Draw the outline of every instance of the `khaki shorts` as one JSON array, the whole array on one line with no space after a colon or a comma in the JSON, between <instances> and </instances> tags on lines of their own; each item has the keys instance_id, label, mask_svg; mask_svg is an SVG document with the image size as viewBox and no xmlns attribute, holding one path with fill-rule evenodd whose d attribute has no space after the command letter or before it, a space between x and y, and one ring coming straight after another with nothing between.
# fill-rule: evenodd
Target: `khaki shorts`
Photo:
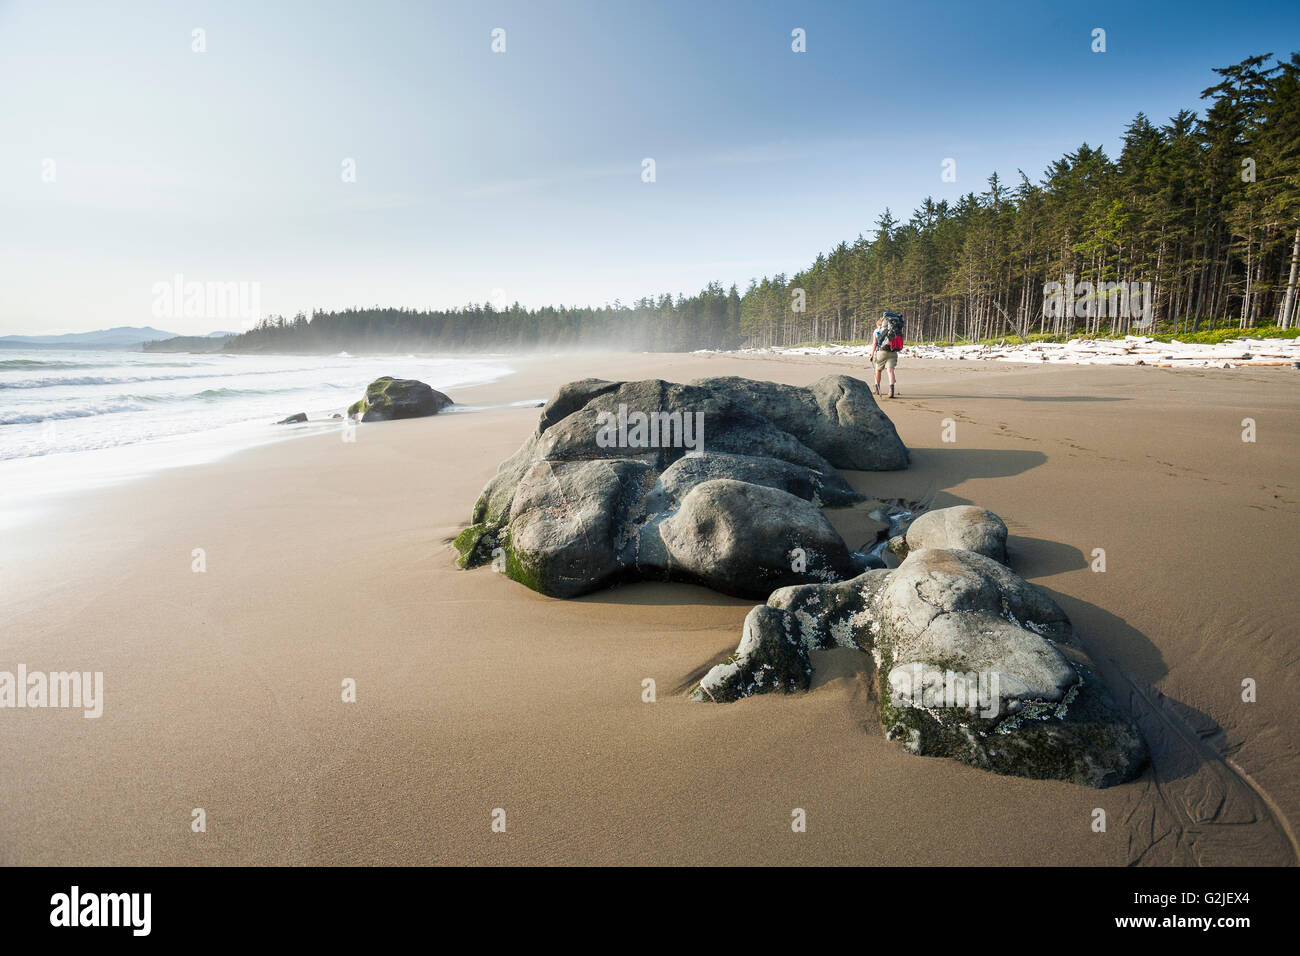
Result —
<instances>
[{"instance_id":1,"label":"khaki shorts","mask_svg":"<svg viewBox=\"0 0 1300 956\"><path fill-rule=\"evenodd\" d=\"M898 353L896 352L883 349L878 349L875 356L874 364L877 369L883 369L887 367L893 368L897 366Z\"/></svg>"}]
</instances>

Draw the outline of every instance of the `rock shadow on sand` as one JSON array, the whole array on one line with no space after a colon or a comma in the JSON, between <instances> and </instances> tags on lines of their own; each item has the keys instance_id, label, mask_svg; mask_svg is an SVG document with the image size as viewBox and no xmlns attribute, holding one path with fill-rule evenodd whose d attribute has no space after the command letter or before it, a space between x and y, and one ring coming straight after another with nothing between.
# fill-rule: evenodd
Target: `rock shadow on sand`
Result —
<instances>
[{"instance_id":1,"label":"rock shadow on sand","mask_svg":"<svg viewBox=\"0 0 1300 956\"><path fill-rule=\"evenodd\" d=\"M1128 865L1201 866L1248 865L1294 866L1300 863L1300 849L1293 828L1274 800L1234 759L1223 730L1211 717L1192 707L1168 697L1146 681L1120 673L1119 680L1127 685L1128 701L1151 751L1151 764L1136 785L1137 793L1121 820L1128 831L1127 859Z\"/></svg>"},{"instance_id":2,"label":"rock shadow on sand","mask_svg":"<svg viewBox=\"0 0 1300 956\"><path fill-rule=\"evenodd\" d=\"M1290 823L1271 797L1234 760L1223 729L1206 713L1165 695L1153 685L1169 671L1157 647L1141 632L1121 618L1093 604L1044 588L1062 605L1076 625L1075 636L1090 655L1109 690L1131 712L1148 744L1151 761L1142 776L1132 783L1129 800L1119 819L1127 831L1126 862L1130 865L1216 866L1221 865L1300 865L1300 849ZM1123 667L1114 657L1122 649Z\"/></svg>"},{"instance_id":3,"label":"rock shadow on sand","mask_svg":"<svg viewBox=\"0 0 1300 956\"><path fill-rule=\"evenodd\" d=\"M910 448L910 465L905 471L885 472L843 471L854 490L870 497L884 497L917 501L925 510L958 504L970 504L968 500L949 494L947 490L969 480L1014 477L1046 463L1047 455L1041 451L1016 449L966 448L950 446Z\"/></svg>"},{"instance_id":4,"label":"rock shadow on sand","mask_svg":"<svg viewBox=\"0 0 1300 956\"><path fill-rule=\"evenodd\" d=\"M1045 539L1010 534L1007 546L1011 565L1027 580L1064 573L1089 567L1089 563L1081 550L1071 545Z\"/></svg>"},{"instance_id":5,"label":"rock shadow on sand","mask_svg":"<svg viewBox=\"0 0 1300 956\"><path fill-rule=\"evenodd\" d=\"M753 599L730 596L695 583L682 581L642 581L625 581L604 590L569 599L575 603L605 605L682 607L693 606L732 606L745 609L753 606Z\"/></svg>"}]
</instances>

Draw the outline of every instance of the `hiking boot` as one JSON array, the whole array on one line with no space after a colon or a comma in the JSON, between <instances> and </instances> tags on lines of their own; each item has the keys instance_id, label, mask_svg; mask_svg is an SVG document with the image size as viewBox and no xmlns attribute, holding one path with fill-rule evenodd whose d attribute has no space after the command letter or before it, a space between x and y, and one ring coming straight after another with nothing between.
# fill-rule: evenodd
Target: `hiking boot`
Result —
<instances>
[{"instance_id":1,"label":"hiking boot","mask_svg":"<svg viewBox=\"0 0 1300 956\"><path fill-rule=\"evenodd\" d=\"M879 383L875 383L874 387L876 396L879 397L882 395Z\"/></svg>"},{"instance_id":2,"label":"hiking boot","mask_svg":"<svg viewBox=\"0 0 1300 956\"><path fill-rule=\"evenodd\" d=\"M889 396L892 400L895 396L895 387L891 383Z\"/></svg>"}]
</instances>

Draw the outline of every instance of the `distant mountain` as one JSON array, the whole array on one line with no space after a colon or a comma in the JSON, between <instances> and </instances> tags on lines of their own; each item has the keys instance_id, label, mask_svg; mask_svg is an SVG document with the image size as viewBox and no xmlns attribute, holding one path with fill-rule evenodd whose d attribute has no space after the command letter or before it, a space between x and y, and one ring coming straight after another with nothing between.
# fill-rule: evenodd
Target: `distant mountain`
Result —
<instances>
[{"instance_id":1,"label":"distant mountain","mask_svg":"<svg viewBox=\"0 0 1300 956\"><path fill-rule=\"evenodd\" d=\"M160 330L150 327L118 327L92 332L28 336L12 335L0 337L0 348L70 348L93 349L129 349L138 348L145 342L177 337L175 333Z\"/></svg>"}]
</instances>

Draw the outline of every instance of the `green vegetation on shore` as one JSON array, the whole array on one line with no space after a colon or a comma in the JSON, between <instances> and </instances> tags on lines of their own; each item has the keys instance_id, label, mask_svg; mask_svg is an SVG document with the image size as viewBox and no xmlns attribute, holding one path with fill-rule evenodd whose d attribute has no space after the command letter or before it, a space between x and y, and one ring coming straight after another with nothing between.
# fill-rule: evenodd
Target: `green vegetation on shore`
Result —
<instances>
[{"instance_id":1,"label":"green vegetation on shore","mask_svg":"<svg viewBox=\"0 0 1300 956\"><path fill-rule=\"evenodd\" d=\"M224 346L231 351L469 351L593 347L659 352L862 340L884 308L905 313L910 341L960 342L1094 337L1139 332L1148 316L1165 335L1187 342L1216 341L1272 324L1291 332L1300 320L1300 52L1270 63L1271 52L1216 71L1221 80L1200 95L1209 102L1202 116L1186 108L1159 125L1140 112L1125 129L1117 158L1085 144L1051 164L1038 184L1022 173L1011 188L995 172L982 192L969 192L955 202L926 198L905 223L884 210L871 236L840 243L799 273L752 280L744 293L713 283L693 297L663 295L597 307L498 308L488 304L439 311L373 308L269 318ZM1122 300L1099 295L1097 283L1130 283L1150 290L1150 313L1111 309ZM1044 308L1048 283L1062 283L1076 300L1059 310Z\"/></svg>"}]
</instances>

